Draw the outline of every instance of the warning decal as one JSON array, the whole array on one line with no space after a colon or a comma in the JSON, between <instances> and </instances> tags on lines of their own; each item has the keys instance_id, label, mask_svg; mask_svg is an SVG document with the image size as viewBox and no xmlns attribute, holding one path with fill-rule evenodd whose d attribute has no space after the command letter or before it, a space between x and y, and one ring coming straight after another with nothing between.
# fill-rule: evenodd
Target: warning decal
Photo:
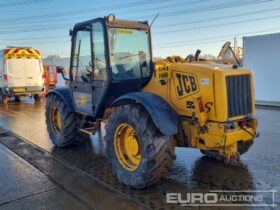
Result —
<instances>
[{"instance_id":1,"label":"warning decal","mask_svg":"<svg viewBox=\"0 0 280 210\"><path fill-rule=\"evenodd\" d=\"M9 49L6 49L4 54L5 54L4 58L7 59L37 59L41 59L41 56L39 51L35 49L29 48L13 48Z\"/></svg>"}]
</instances>

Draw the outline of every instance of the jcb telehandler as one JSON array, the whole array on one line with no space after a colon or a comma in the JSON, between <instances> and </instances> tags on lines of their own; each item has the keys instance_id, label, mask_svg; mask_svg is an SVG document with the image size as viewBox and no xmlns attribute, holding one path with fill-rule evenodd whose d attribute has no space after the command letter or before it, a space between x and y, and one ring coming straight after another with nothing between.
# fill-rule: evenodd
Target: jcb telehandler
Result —
<instances>
[{"instance_id":1,"label":"jcb telehandler","mask_svg":"<svg viewBox=\"0 0 280 210\"><path fill-rule=\"evenodd\" d=\"M83 140L81 131L93 133L97 129L101 122L105 123L106 133L105 137L108 157L110 163L120 182L135 188L141 188L151 185L167 175L175 158L174 146L198 148L202 153L229 163L234 163L239 160L239 156L247 151L252 144L256 133L257 121L253 116L255 112L254 99L254 88L252 74L250 70L240 68L236 65L232 66L213 63L199 58L199 50L194 56L190 55L185 59L175 56L153 63L152 54L150 26L145 22L116 19L113 14L103 18L99 18L76 24L70 32L72 39L71 61L70 65L69 78L63 77L69 81L69 87L54 89L47 94L46 111L46 122L50 138L57 147L64 147L74 144ZM61 74L64 69L58 69Z\"/></svg>"}]
</instances>

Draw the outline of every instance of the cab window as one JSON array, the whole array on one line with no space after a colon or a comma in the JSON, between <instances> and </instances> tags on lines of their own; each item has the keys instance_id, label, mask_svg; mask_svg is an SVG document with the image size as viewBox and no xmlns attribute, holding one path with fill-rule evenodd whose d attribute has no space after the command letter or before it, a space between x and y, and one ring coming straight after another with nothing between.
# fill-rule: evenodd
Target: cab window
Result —
<instances>
[{"instance_id":1,"label":"cab window","mask_svg":"<svg viewBox=\"0 0 280 210\"><path fill-rule=\"evenodd\" d=\"M110 28L109 31L110 57L112 70L113 80L122 80L139 79L145 77L149 77L151 73L151 59L149 43L149 36L147 31L143 30L132 29L118 28Z\"/></svg>"},{"instance_id":2,"label":"cab window","mask_svg":"<svg viewBox=\"0 0 280 210\"><path fill-rule=\"evenodd\" d=\"M92 24L93 43L93 56L94 62L93 60L94 74L94 80L105 80L107 79L106 66L106 62L104 42L104 36L103 25L99 22Z\"/></svg>"},{"instance_id":3,"label":"cab window","mask_svg":"<svg viewBox=\"0 0 280 210\"><path fill-rule=\"evenodd\" d=\"M90 82L93 78L92 64L91 37L91 32L92 31L87 28L86 27L85 29L78 31L76 35L75 46L74 53L72 59L73 59L72 64L72 70L73 80L77 82Z\"/></svg>"}]
</instances>

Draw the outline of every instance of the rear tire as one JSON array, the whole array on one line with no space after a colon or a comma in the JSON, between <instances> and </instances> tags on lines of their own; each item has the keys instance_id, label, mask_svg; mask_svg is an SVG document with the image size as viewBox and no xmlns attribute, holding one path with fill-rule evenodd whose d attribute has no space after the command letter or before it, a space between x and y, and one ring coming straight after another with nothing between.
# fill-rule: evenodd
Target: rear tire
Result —
<instances>
[{"instance_id":1,"label":"rear tire","mask_svg":"<svg viewBox=\"0 0 280 210\"><path fill-rule=\"evenodd\" d=\"M254 140L250 140L248 141L242 141L238 142L237 146L238 150L238 151L240 154L241 155L246 153L250 148L253 144L254 142Z\"/></svg>"},{"instance_id":2,"label":"rear tire","mask_svg":"<svg viewBox=\"0 0 280 210\"><path fill-rule=\"evenodd\" d=\"M15 96L15 102L21 102L21 96Z\"/></svg>"},{"instance_id":3,"label":"rear tire","mask_svg":"<svg viewBox=\"0 0 280 210\"><path fill-rule=\"evenodd\" d=\"M9 97L3 94L1 88L0 91L0 104L7 104L9 99Z\"/></svg>"},{"instance_id":4,"label":"rear tire","mask_svg":"<svg viewBox=\"0 0 280 210\"><path fill-rule=\"evenodd\" d=\"M246 141L239 141L237 144L237 149L240 155L242 155L246 153L253 144L254 142L254 140L250 140ZM202 154L203 154L211 158L213 158L219 160L224 160L225 158L224 156L220 155L218 151L214 150L200 150Z\"/></svg>"},{"instance_id":5,"label":"rear tire","mask_svg":"<svg viewBox=\"0 0 280 210\"><path fill-rule=\"evenodd\" d=\"M74 112L70 109L60 97L52 93L47 99L46 104L46 110L45 114L48 133L51 140L54 145L58 147L65 147L70 146L75 144L79 144L83 142L82 135L79 129L79 121L76 117ZM61 117L55 117L55 112L59 116ZM59 118L61 119L59 123Z\"/></svg>"},{"instance_id":6,"label":"rear tire","mask_svg":"<svg viewBox=\"0 0 280 210\"><path fill-rule=\"evenodd\" d=\"M35 95L34 96L34 100L37 102L41 101L42 96L38 94L37 94Z\"/></svg>"},{"instance_id":7,"label":"rear tire","mask_svg":"<svg viewBox=\"0 0 280 210\"><path fill-rule=\"evenodd\" d=\"M202 150L201 148L200 152L204 155L205 155L210 158L222 161L226 160L225 159L225 157L219 154L220 153L216 150Z\"/></svg>"},{"instance_id":8,"label":"rear tire","mask_svg":"<svg viewBox=\"0 0 280 210\"><path fill-rule=\"evenodd\" d=\"M164 136L155 126L147 111L141 105L125 105L116 108L110 117L108 127L107 125L105 139L106 141L108 158L117 177L120 182L137 189L143 188L151 185L155 183L160 179L167 176L169 170L171 169L173 161L175 158L175 147L173 138L170 136ZM127 161L128 156L124 156L122 160L118 154L118 144L115 143L118 138L122 135L118 129L121 125L129 125L134 129L139 146L140 161L136 168L131 169L127 168L123 161Z\"/></svg>"}]
</instances>

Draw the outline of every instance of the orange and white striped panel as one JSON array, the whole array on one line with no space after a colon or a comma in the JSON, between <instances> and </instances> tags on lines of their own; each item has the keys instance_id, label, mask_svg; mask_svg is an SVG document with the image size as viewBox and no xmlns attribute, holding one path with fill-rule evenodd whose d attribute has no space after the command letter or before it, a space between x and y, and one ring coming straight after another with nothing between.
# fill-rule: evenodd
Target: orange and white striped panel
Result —
<instances>
[{"instance_id":1,"label":"orange and white striped panel","mask_svg":"<svg viewBox=\"0 0 280 210\"><path fill-rule=\"evenodd\" d=\"M35 49L31 48L12 48L10 49L6 49L4 53L4 58L7 59L40 59L40 60L42 59L39 51Z\"/></svg>"}]
</instances>

